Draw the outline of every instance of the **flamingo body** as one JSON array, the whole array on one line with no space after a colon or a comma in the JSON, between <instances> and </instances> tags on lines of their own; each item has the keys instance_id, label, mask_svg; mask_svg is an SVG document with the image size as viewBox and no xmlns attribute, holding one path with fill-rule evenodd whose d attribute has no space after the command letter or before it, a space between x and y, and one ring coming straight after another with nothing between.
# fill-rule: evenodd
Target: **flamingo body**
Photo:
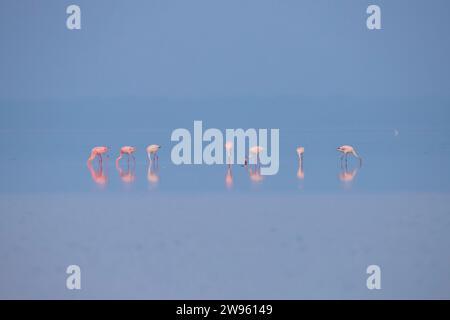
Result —
<instances>
[{"instance_id":1,"label":"flamingo body","mask_svg":"<svg viewBox=\"0 0 450 320\"><path fill-rule=\"evenodd\" d=\"M345 163L347 166L347 160L348 154L351 154L357 158L358 158L360 167L362 164L362 158L358 155L353 147L349 145L345 145L338 147L337 150L338 151L344 154L342 155L341 160L341 164L342 166L342 161L345 157Z\"/></svg>"},{"instance_id":2,"label":"flamingo body","mask_svg":"<svg viewBox=\"0 0 450 320\"><path fill-rule=\"evenodd\" d=\"M360 160L361 163L362 159L359 155L358 155L353 147L349 145L344 145L337 148L337 151L342 152L347 159L348 154L351 154Z\"/></svg>"},{"instance_id":3,"label":"flamingo body","mask_svg":"<svg viewBox=\"0 0 450 320\"><path fill-rule=\"evenodd\" d=\"M88 162L90 162L96 158L97 156L100 158L100 162L102 159L102 155L106 154L108 152L108 148L104 146L96 146L98 147L94 147L91 151L90 157L88 158Z\"/></svg>"},{"instance_id":4,"label":"flamingo body","mask_svg":"<svg viewBox=\"0 0 450 320\"><path fill-rule=\"evenodd\" d=\"M121 147L119 156L116 160L116 165L117 165L119 161L123 156L125 154L127 154L130 158L130 156L134 159L133 153L136 151L136 148L131 146L124 146L122 147Z\"/></svg>"},{"instance_id":5,"label":"flamingo body","mask_svg":"<svg viewBox=\"0 0 450 320\"><path fill-rule=\"evenodd\" d=\"M149 160L152 161L152 154L153 156L153 157L157 157L157 153L161 147L162 146L155 144L151 144L153 145L149 145L146 149L148 156Z\"/></svg>"}]
</instances>

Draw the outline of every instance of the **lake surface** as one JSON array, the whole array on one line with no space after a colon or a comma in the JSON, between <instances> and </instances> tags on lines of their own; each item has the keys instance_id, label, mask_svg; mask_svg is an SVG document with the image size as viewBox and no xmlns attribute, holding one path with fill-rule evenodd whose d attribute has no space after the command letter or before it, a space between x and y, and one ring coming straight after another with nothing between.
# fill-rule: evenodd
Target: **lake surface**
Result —
<instances>
[{"instance_id":1,"label":"lake surface","mask_svg":"<svg viewBox=\"0 0 450 320\"><path fill-rule=\"evenodd\" d=\"M436 100L396 100L372 102L331 98L327 99L237 99L186 101L124 99L50 102L2 102L0 110L0 138L2 178L0 182L0 297L5 298L204 298L450 298L450 232L450 136L448 102ZM204 128L275 128L280 129L280 169L277 175L252 180L245 168L235 164L229 172L226 165L174 165L170 158L172 130L179 128L193 130L193 120L202 120ZM124 160L119 173L114 162L121 145L137 146L135 170L130 173ZM347 172L342 170L336 146L352 144L364 159L361 168L351 157ZM76 292L65 289L66 266L77 263L82 269L82 290ZM111 146L111 151L100 172L96 161L90 171L86 164L91 148L97 145ZM375 264L382 268L382 290L366 289L366 267ZM158 171L149 171L145 147L154 143L161 145ZM306 147L301 173L295 148L300 145Z\"/></svg>"}]
</instances>

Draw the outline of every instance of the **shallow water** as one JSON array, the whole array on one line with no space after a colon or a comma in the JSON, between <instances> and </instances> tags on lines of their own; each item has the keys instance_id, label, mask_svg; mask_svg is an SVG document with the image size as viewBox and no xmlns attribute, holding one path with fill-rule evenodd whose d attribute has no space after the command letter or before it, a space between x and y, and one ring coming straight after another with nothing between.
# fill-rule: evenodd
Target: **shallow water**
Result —
<instances>
[{"instance_id":1,"label":"shallow water","mask_svg":"<svg viewBox=\"0 0 450 320\"><path fill-rule=\"evenodd\" d=\"M228 128L280 128L280 163L278 175L265 177L261 183L252 183L244 169L237 165L232 167L233 191L275 193L281 192L304 193L368 192L448 192L450 188L450 169L448 165L450 158L450 129L445 125L449 118L445 103L435 103L431 110L418 102L414 105L394 102L353 106L354 102L288 102L280 109L275 101L250 103L240 101L206 102L151 102L132 101L128 106L115 102L93 102L64 105L54 103L10 105L2 108L0 145L5 155L0 159L3 170L0 191L8 193L37 192L148 192L224 192L228 189L225 182L227 167L223 165L174 165L170 158L170 152L175 143L170 141L171 132L177 128L186 128L193 132L193 120L203 120L203 129L217 128L224 132ZM336 147L343 144L353 144L363 158L363 164L350 183L342 183L338 177L343 172ZM107 179L106 185L98 189L85 163L91 148L97 145L110 146L111 150L103 166L103 173ZM134 183L128 185L122 182L114 163L121 145L137 146ZM145 147L153 142L161 145L157 185L147 180L148 164ZM297 177L299 165L295 149L299 144L306 148L303 164L304 180ZM348 173L358 168L358 162L350 158ZM128 162L124 159L121 166L126 172ZM97 161L92 165L99 175Z\"/></svg>"},{"instance_id":2,"label":"shallow water","mask_svg":"<svg viewBox=\"0 0 450 320\"><path fill-rule=\"evenodd\" d=\"M404 101L385 101L374 103L359 101L245 101L93 101L75 102L1 103L0 138L2 178L0 182L0 255L2 262L0 296L4 298L397 298L450 298L450 258L448 254L450 218L450 137L448 104L444 102ZM232 186L225 165L174 166L170 159L172 129L183 127L192 130L194 120L202 120L205 128L280 128L280 172L256 182L251 181L245 169L236 165L232 167ZM350 182L340 181L342 171L336 146L354 144L364 163ZM134 182L123 182L113 162L121 145L135 145L137 149ZM86 165L90 150L95 145L111 146L110 158L104 162L105 184L99 184L103 177L94 179ZM77 293L65 289L65 268L70 264L80 264L83 274L83 289ZM366 267L372 263L382 267L382 290L374 292L366 289ZM152 143L162 144L158 172L149 177L145 147ZM305 145L304 178L298 179L297 145ZM358 164L350 158L350 169Z\"/></svg>"}]
</instances>

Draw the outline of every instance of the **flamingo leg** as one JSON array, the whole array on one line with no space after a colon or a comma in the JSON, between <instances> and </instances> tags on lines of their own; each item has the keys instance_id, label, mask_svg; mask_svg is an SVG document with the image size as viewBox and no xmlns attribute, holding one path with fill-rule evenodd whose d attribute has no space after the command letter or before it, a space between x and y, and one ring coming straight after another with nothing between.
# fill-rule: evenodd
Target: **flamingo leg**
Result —
<instances>
[{"instance_id":1,"label":"flamingo leg","mask_svg":"<svg viewBox=\"0 0 450 320\"><path fill-rule=\"evenodd\" d=\"M118 166L120 160L123 156L123 154L121 151L120 154L118 158L116 160L116 166Z\"/></svg>"},{"instance_id":2,"label":"flamingo leg","mask_svg":"<svg viewBox=\"0 0 450 320\"><path fill-rule=\"evenodd\" d=\"M154 153L152 157L153 159L153 164L155 169L157 168L158 164L158 157L156 153Z\"/></svg>"},{"instance_id":3,"label":"flamingo leg","mask_svg":"<svg viewBox=\"0 0 450 320\"><path fill-rule=\"evenodd\" d=\"M345 154L343 154L340 158L341 168L343 168L343 164L344 160L343 162Z\"/></svg>"}]
</instances>

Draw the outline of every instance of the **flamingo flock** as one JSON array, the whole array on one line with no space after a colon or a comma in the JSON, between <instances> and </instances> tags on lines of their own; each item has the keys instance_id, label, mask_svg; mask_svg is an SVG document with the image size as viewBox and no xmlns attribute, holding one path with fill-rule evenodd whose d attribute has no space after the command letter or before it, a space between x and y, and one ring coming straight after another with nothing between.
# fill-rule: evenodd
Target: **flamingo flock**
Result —
<instances>
[{"instance_id":1,"label":"flamingo flock","mask_svg":"<svg viewBox=\"0 0 450 320\"><path fill-rule=\"evenodd\" d=\"M340 158L342 171L339 175L339 179L345 183L351 182L355 177L359 169L362 165L362 159L355 150L355 148L349 145L338 146L336 150L343 154ZM136 148L132 146L124 146L120 148L119 155L116 159L116 168L122 181L126 183L132 183L135 179L135 159L134 155ZM100 185L105 185L107 182L107 177L103 169L103 157L106 156L110 148L103 146L98 146L93 148L87 161L87 165L93 181ZM249 156L245 158L244 166L252 182L259 182L263 180L260 169L259 155L264 149L260 146L254 146L249 149ZM153 184L157 184L159 180L159 159L158 152L162 147L157 144L151 144L146 149L147 154L149 161L147 175L148 181ZM233 178L231 166L233 142L226 142L225 147L227 158L227 169L225 181L227 187L231 188L233 184ZM295 149L298 157L298 168L297 175L298 179L303 180L304 178L303 159L305 151L304 147L300 146ZM350 154L359 160L359 167L355 168L350 171L348 168L348 157ZM119 161L126 156L127 160L127 168L123 169ZM92 162L98 157L98 169L93 168ZM250 164L250 159L256 159L252 161L253 165ZM130 159L132 163L130 167Z\"/></svg>"}]
</instances>

